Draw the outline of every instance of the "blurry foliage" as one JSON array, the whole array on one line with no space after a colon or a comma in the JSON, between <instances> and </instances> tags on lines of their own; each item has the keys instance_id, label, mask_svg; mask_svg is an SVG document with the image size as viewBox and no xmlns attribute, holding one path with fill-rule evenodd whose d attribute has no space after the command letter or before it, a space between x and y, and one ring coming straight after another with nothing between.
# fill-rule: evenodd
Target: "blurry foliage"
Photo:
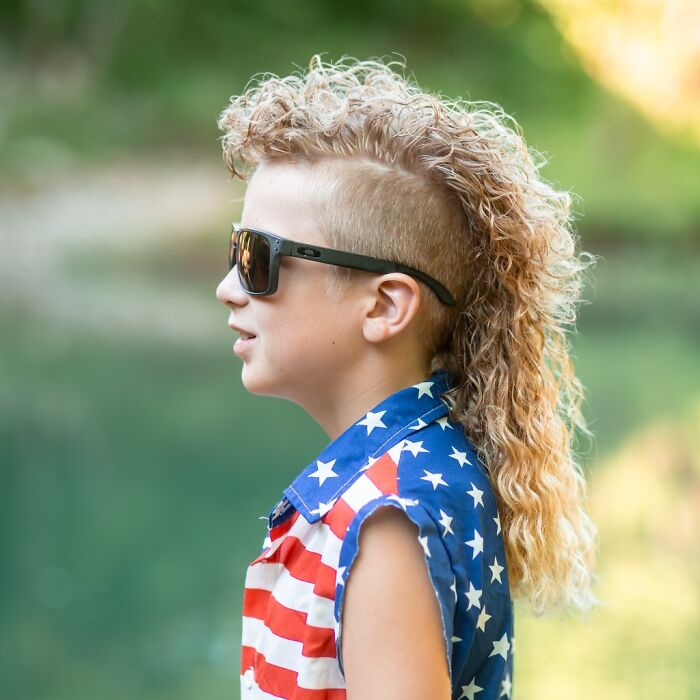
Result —
<instances>
[{"instance_id":1,"label":"blurry foliage","mask_svg":"<svg viewBox=\"0 0 700 700\"><path fill-rule=\"evenodd\" d=\"M603 84L622 96L670 134L675 134L700 146L700 82L696 79L700 68L700 6L696 0L647 0L641 3L630 0L589 0L585 3L573 3L568 0L540 0L552 13L558 26L579 55L587 71Z\"/></svg>"},{"instance_id":2,"label":"blurry foliage","mask_svg":"<svg viewBox=\"0 0 700 700\"><path fill-rule=\"evenodd\" d=\"M621 446L600 464L591 478L591 515L600 526L599 595L605 604L587 620L520 617L516 622L520 676L515 673L514 698L585 700L591 697L624 700L656 697L683 700L700 697L700 596L700 560L696 536L700 527L700 394L696 396L673 421L660 418L630 432Z\"/></svg>"},{"instance_id":3,"label":"blurry foliage","mask_svg":"<svg viewBox=\"0 0 700 700\"><path fill-rule=\"evenodd\" d=\"M406 58L407 70L422 87L453 97L496 102L520 122L529 145L545 153L549 160L542 173L558 187L573 191L580 230L589 236L637 239L696 237L700 228L700 198L697 193L700 152L680 139L659 134L654 125L590 79L540 3L533 0L451 0L336 3L329 0L284 1L208 0L195 4L126 0L122 2L64 0L15 2L0 7L0 131L0 180L31 181L38 173L62 173L87 159L105 162L121 155L196 150L220 158L216 118L232 94L240 93L253 75L265 72L283 74L304 67L314 52L333 59L341 56Z\"/></svg>"}]
</instances>

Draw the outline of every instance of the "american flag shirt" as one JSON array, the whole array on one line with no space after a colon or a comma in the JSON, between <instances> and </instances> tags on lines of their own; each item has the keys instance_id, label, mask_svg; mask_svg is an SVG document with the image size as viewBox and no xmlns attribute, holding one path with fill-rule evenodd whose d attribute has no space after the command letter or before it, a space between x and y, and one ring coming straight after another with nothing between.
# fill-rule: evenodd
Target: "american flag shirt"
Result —
<instances>
[{"instance_id":1,"label":"american flag shirt","mask_svg":"<svg viewBox=\"0 0 700 700\"><path fill-rule=\"evenodd\" d=\"M296 477L267 518L268 531L261 554L247 567L243 600L241 675L241 700L284 698L288 700L340 700L346 697L340 642L344 586L357 553L360 525L378 506L400 507L418 527L418 537L440 609L453 700L492 700L512 697L514 618L499 517L489 477L461 426L449 420L448 405L441 395L451 386L445 370L435 370L427 381L403 388L382 401L328 445L317 458Z\"/></svg>"}]
</instances>

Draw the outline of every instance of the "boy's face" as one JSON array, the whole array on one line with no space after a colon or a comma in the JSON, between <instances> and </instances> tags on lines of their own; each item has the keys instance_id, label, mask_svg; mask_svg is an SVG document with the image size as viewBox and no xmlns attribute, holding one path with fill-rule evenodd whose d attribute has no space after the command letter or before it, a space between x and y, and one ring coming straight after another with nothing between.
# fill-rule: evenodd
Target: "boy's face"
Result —
<instances>
[{"instance_id":1,"label":"boy's face","mask_svg":"<svg viewBox=\"0 0 700 700\"><path fill-rule=\"evenodd\" d=\"M250 393L286 398L300 404L309 403L311 392L332 393L343 375L352 375L353 364L367 351L362 331L362 294L351 289L340 304L329 299L324 288L328 266L317 262L284 256L280 258L278 290L270 296L249 296L241 286L235 266L217 286L216 297L231 310L229 322L255 335L254 339L236 351L243 361L242 382ZM308 166L285 163L262 162L248 183L241 220L242 225L260 229L294 240L323 246L327 244L319 232L312 204L306 195L309 175Z\"/></svg>"}]
</instances>

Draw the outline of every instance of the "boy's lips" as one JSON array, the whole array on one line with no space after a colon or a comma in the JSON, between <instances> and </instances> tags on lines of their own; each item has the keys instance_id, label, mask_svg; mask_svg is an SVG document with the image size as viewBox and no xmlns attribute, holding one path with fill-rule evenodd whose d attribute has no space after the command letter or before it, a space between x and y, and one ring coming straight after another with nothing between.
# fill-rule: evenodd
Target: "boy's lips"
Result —
<instances>
[{"instance_id":1,"label":"boy's lips","mask_svg":"<svg viewBox=\"0 0 700 700\"><path fill-rule=\"evenodd\" d=\"M241 337L233 344L233 351L237 354L244 352L247 347L252 344L256 336L242 328L230 322L228 323L229 327L233 330L239 332Z\"/></svg>"},{"instance_id":2,"label":"boy's lips","mask_svg":"<svg viewBox=\"0 0 700 700\"><path fill-rule=\"evenodd\" d=\"M233 345L233 349L234 353L239 354L245 352L248 348L254 344L255 336L245 339L242 337L238 338Z\"/></svg>"},{"instance_id":3,"label":"boy's lips","mask_svg":"<svg viewBox=\"0 0 700 700\"><path fill-rule=\"evenodd\" d=\"M255 338L255 334L254 334L231 323L227 324L231 329L240 333L241 337L245 340Z\"/></svg>"}]
</instances>

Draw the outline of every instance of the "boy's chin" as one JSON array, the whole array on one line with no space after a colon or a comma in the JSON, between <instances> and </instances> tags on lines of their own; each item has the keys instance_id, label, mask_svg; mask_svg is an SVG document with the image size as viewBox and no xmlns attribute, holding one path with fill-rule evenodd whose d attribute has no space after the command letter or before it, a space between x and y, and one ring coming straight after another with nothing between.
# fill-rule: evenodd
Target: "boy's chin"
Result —
<instances>
[{"instance_id":1,"label":"boy's chin","mask_svg":"<svg viewBox=\"0 0 700 700\"><path fill-rule=\"evenodd\" d=\"M243 386L249 393L262 396L277 396L278 394L274 387L266 377L259 376L257 371L244 363L241 375L241 381Z\"/></svg>"},{"instance_id":2,"label":"boy's chin","mask_svg":"<svg viewBox=\"0 0 700 700\"><path fill-rule=\"evenodd\" d=\"M249 393L256 394L260 392L260 383L254 373L244 362L241 374L241 381L243 386Z\"/></svg>"}]
</instances>

